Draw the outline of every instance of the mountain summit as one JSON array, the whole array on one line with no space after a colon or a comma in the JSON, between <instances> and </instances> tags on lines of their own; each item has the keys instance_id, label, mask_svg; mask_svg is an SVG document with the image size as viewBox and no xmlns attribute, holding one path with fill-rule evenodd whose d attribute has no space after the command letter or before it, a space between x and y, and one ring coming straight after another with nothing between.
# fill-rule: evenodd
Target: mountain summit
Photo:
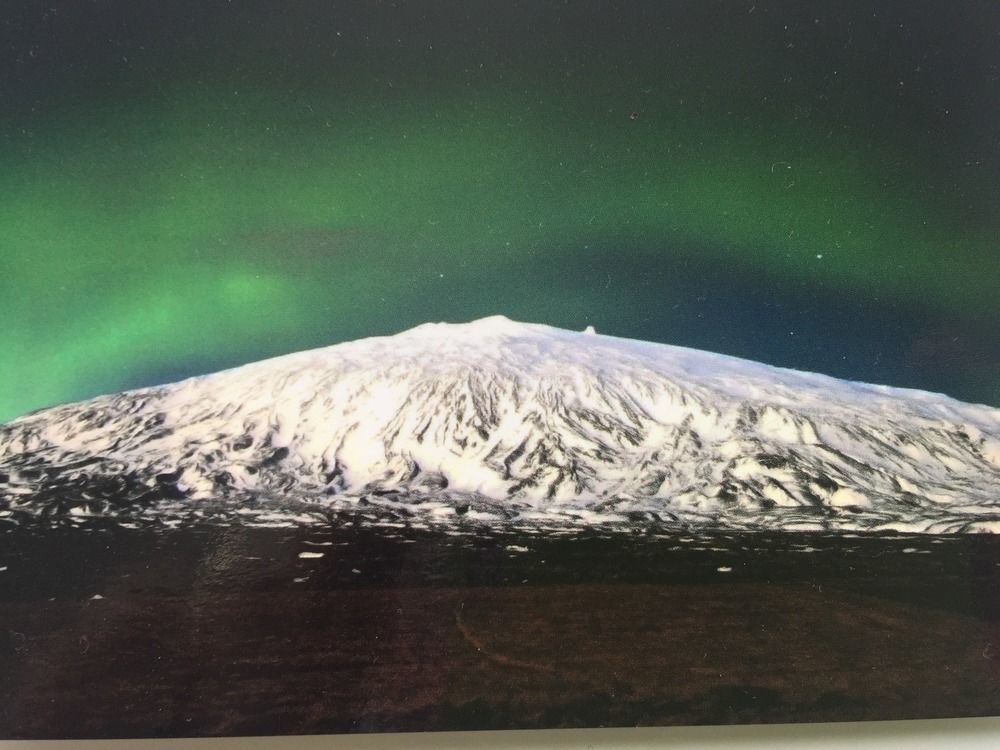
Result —
<instances>
[{"instance_id":1,"label":"mountain summit","mask_svg":"<svg viewBox=\"0 0 1000 750\"><path fill-rule=\"evenodd\" d=\"M0 522L69 522L99 515L127 522L198 518L278 518L291 512L392 524L516 523L536 526L609 524L751 529L884 530L947 532L1000 530L1000 409L958 402L943 395L851 382L685 348L576 332L493 317L464 324L426 324L391 337L372 338L285 356L167 385L136 390L36 412L0 426Z\"/></svg>"}]
</instances>

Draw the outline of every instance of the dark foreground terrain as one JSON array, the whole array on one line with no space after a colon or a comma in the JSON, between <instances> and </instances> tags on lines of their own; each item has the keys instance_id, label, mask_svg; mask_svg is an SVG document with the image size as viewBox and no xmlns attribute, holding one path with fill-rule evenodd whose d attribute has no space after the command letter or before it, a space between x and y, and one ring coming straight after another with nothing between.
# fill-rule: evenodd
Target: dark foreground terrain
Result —
<instances>
[{"instance_id":1,"label":"dark foreground terrain","mask_svg":"<svg viewBox=\"0 0 1000 750\"><path fill-rule=\"evenodd\" d=\"M992 537L835 537L801 534L687 535L683 533L545 536L493 532L454 536L432 531L207 527L175 529L8 530L0 535L0 736L10 738L158 736L884 719L1000 714L1000 541Z\"/></svg>"}]
</instances>

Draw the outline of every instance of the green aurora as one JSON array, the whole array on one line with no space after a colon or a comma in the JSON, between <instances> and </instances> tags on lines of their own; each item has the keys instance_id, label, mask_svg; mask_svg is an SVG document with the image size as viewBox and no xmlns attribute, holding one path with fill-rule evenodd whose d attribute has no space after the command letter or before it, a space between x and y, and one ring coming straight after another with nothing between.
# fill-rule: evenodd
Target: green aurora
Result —
<instances>
[{"instance_id":1,"label":"green aurora","mask_svg":"<svg viewBox=\"0 0 1000 750\"><path fill-rule=\"evenodd\" d=\"M490 314L700 347L846 377L942 390L958 397L1000 405L997 137L987 94L997 91L997 68L968 83L964 100L936 97L932 66L953 64L964 39L924 62L911 50L882 61L877 30L843 51L847 20L829 30L806 10L789 36L776 12L762 10L744 39L721 27L684 54L652 51L639 31L577 49L572 33L526 51L497 31L488 52L448 41L463 30L439 30L428 40L419 25L401 45L343 46L338 59L311 47L272 69L261 60L264 23L212 67L196 45L180 63L151 62L146 70L104 68L93 84L0 114L0 420L58 402L174 379L283 353L396 331L433 319L466 320ZM269 55L297 48L295 39L315 36L294 13ZM827 46L786 60L788 45L818 38ZM212 32L235 37L236 21Z\"/></svg>"}]
</instances>

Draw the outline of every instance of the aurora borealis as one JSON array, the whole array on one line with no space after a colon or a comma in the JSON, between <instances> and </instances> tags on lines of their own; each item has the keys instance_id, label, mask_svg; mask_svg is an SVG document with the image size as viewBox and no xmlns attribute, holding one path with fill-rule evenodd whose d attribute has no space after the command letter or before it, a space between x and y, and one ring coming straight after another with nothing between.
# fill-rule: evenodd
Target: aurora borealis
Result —
<instances>
[{"instance_id":1,"label":"aurora borealis","mask_svg":"<svg viewBox=\"0 0 1000 750\"><path fill-rule=\"evenodd\" d=\"M189 376L296 350L397 331L430 320L466 320L499 313L518 319L701 348L842 377L938 391L1000 407L1000 8L991 2L925 3L700 2L696 3L461 3L77 2L7 3L0 19L0 420L55 403Z\"/></svg>"}]
</instances>

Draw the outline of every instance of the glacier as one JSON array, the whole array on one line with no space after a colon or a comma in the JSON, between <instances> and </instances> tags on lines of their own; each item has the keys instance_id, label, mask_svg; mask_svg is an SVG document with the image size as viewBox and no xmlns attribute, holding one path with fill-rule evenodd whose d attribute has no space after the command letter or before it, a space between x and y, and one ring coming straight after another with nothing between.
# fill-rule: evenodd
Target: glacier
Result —
<instances>
[{"instance_id":1,"label":"glacier","mask_svg":"<svg viewBox=\"0 0 1000 750\"><path fill-rule=\"evenodd\" d=\"M134 390L41 410L0 425L0 523L82 524L92 519L173 525L194 521L283 525L314 522L359 523L390 528L413 524L454 530L478 524L543 530L593 528L672 528L786 531L963 533L1000 531L1000 409L960 402L943 395L837 379L692 349L523 323L497 316L462 324L429 323L401 333L300 352L170 384Z\"/></svg>"}]
</instances>

